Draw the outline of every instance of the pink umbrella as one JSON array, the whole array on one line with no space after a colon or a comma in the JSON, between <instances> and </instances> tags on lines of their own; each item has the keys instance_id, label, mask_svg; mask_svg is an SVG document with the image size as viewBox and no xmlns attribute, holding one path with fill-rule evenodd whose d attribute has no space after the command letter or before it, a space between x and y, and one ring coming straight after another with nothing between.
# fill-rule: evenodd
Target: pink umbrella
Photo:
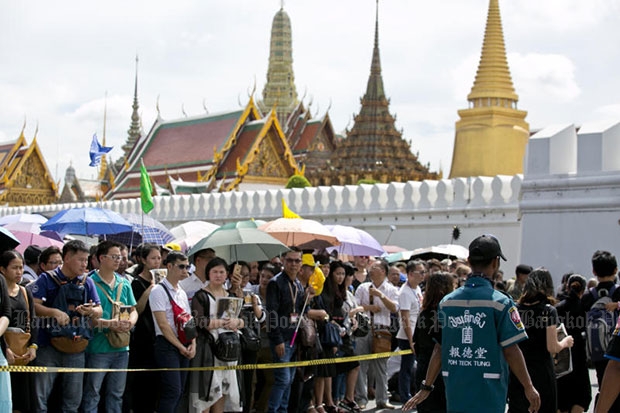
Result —
<instances>
[{"instance_id":1,"label":"pink umbrella","mask_svg":"<svg viewBox=\"0 0 620 413\"><path fill-rule=\"evenodd\" d=\"M23 254L26 248L31 245L36 245L43 248L54 246L61 248L65 245L63 242L50 238L37 234L19 231L12 231L13 235L21 242L15 249Z\"/></svg>"}]
</instances>

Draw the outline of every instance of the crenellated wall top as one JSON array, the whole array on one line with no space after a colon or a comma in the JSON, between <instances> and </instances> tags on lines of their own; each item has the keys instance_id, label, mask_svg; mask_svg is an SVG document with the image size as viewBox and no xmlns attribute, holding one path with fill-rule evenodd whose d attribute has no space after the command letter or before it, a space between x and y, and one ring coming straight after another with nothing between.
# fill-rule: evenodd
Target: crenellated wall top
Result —
<instances>
[{"instance_id":1,"label":"crenellated wall top","mask_svg":"<svg viewBox=\"0 0 620 413\"><path fill-rule=\"evenodd\" d=\"M332 217L342 215L357 216L380 212L393 214L450 211L465 211L517 208L523 175L510 176L460 178L401 183L395 182L387 184L307 187L302 189L285 189L167 196L154 197L155 208L150 215L163 222L183 222L192 220L229 221L248 218L271 219L281 216L281 198L285 199L290 208L305 218ZM48 216L60 210L81 206L102 206L120 213L141 213L140 198L109 201L101 203L69 204L0 208L0 216L19 213L42 213Z\"/></svg>"}]
</instances>

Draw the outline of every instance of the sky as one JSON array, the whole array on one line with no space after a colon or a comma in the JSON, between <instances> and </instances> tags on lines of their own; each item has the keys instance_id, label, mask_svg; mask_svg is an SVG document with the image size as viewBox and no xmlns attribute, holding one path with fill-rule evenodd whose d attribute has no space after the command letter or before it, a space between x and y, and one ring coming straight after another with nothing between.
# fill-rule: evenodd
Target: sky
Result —
<instances>
[{"instance_id":1,"label":"sky","mask_svg":"<svg viewBox=\"0 0 620 413\"><path fill-rule=\"evenodd\" d=\"M144 131L148 132L157 116L156 101L163 119L170 120L203 113L233 110L246 103L254 85L259 99L266 80L272 19L280 7L281 0L149 0L90 2L67 0L61 2L0 0L0 143L17 139L25 122L25 137L30 144L38 126L37 139L49 168L56 180L62 180L70 163L81 178L95 178L97 170L89 166L88 152L93 133L103 138L104 106L107 102L106 144L113 147L111 158L120 158L130 124L135 76L135 56L139 54L138 95ZM620 121L620 47L620 0L499 0L508 59L521 110L527 110L531 131L558 124L576 124ZM380 0L379 37L384 85L397 125L422 162L449 175L457 110L467 108L466 97L472 86L481 51L489 0L444 0L440 1ZM370 70L374 34L375 0L285 0L284 7L292 21L294 73L298 93L319 117L327 110L337 133L352 127L352 116L359 112Z\"/></svg>"}]
</instances>

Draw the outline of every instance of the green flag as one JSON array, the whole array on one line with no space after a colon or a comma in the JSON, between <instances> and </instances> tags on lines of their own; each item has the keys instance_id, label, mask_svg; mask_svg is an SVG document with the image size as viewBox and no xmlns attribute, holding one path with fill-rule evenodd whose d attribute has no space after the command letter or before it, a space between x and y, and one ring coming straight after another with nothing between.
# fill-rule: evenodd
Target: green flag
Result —
<instances>
[{"instance_id":1,"label":"green flag","mask_svg":"<svg viewBox=\"0 0 620 413\"><path fill-rule=\"evenodd\" d=\"M154 207L152 196L152 190L153 192L151 181L143 162L141 160L140 175L140 184L141 202L141 206L144 213L148 214Z\"/></svg>"}]
</instances>

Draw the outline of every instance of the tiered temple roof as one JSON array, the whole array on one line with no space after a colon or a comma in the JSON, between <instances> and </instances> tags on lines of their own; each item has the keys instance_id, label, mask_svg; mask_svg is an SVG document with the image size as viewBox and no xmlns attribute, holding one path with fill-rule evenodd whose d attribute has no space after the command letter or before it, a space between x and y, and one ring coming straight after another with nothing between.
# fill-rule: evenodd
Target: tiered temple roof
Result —
<instances>
[{"instance_id":1,"label":"tiered temple roof","mask_svg":"<svg viewBox=\"0 0 620 413\"><path fill-rule=\"evenodd\" d=\"M263 119L251 97L245 109L167 121L158 118L148 134L138 141L129 155L127 167L120 172L116 179L117 184L107 198L114 199L127 198L139 196L140 160L143 160L150 177L158 187L166 188L171 194L234 190L243 183L254 182L283 186L289 177L297 171L297 166L290 148L273 111Z\"/></svg>"},{"instance_id":2,"label":"tiered temple roof","mask_svg":"<svg viewBox=\"0 0 620 413\"><path fill-rule=\"evenodd\" d=\"M361 109L355 120L353 128L332 154L326 170L307 174L310 182L316 185L334 185L356 184L359 180L364 179L382 182L437 179L440 175L430 172L427 166L422 165L411 151L410 144L402 138L402 133L396 129L394 116L389 112L389 101L386 97L382 78L379 48L378 5L377 0L374 46L370 74L365 95L361 100Z\"/></svg>"}]
</instances>

